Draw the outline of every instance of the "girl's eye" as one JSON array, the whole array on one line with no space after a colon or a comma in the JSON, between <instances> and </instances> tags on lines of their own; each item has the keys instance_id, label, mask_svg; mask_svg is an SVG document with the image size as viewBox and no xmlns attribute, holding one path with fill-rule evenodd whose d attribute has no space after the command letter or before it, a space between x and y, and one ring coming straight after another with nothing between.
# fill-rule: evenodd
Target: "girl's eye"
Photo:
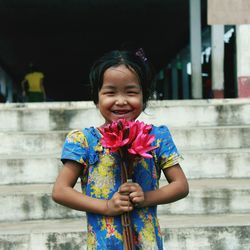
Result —
<instances>
[{"instance_id":1,"label":"girl's eye","mask_svg":"<svg viewBox=\"0 0 250 250\"><path fill-rule=\"evenodd\" d=\"M114 91L105 91L104 94L114 94Z\"/></svg>"},{"instance_id":2,"label":"girl's eye","mask_svg":"<svg viewBox=\"0 0 250 250\"><path fill-rule=\"evenodd\" d=\"M135 95L139 93L136 91L129 91L128 94L131 95Z\"/></svg>"}]
</instances>

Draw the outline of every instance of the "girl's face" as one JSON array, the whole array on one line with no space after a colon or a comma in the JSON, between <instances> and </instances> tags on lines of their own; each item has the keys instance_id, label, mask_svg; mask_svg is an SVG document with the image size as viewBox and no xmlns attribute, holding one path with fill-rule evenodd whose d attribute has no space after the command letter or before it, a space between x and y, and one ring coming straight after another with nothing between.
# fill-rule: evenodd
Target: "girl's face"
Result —
<instances>
[{"instance_id":1,"label":"girl's face","mask_svg":"<svg viewBox=\"0 0 250 250\"><path fill-rule=\"evenodd\" d=\"M104 73L103 80L103 84L98 94L98 102L97 106L99 109L107 124L108 123L123 118L127 120L135 120L141 113L143 109L143 97L141 87L136 73L132 69L128 69L125 65L118 65L120 66L109 67Z\"/></svg>"}]
</instances>

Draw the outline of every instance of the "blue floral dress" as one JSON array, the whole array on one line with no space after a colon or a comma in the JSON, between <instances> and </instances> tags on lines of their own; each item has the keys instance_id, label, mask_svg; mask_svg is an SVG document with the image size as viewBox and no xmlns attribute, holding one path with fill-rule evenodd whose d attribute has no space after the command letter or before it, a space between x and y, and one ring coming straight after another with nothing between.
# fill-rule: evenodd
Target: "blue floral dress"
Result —
<instances>
[{"instance_id":1,"label":"blue floral dress","mask_svg":"<svg viewBox=\"0 0 250 250\"><path fill-rule=\"evenodd\" d=\"M91 127L81 131L77 130L71 131L67 136L63 147L61 159L63 163L68 160L72 160L82 164L83 172L81 179L82 189L83 193L89 196L100 199L111 199L113 195L117 191L121 184L121 171L120 167L121 163L118 153L109 153L107 149L103 148L100 141L101 135L97 128ZM172 166L178 163L179 159L179 154L167 126L162 126L158 127L152 126L151 134L155 134L155 140L152 145L156 145L159 147L151 152L153 156L151 159L141 158L134 166L133 182L137 182L142 188L144 192L152 190L158 189L161 170ZM87 244L89 250L92 249L123 249L123 245L121 216L110 217L99 214L87 213L88 235ZM133 226L134 238L136 249L163 249L163 245L159 223L157 217L157 206L136 208L131 212L131 218Z\"/></svg>"}]
</instances>

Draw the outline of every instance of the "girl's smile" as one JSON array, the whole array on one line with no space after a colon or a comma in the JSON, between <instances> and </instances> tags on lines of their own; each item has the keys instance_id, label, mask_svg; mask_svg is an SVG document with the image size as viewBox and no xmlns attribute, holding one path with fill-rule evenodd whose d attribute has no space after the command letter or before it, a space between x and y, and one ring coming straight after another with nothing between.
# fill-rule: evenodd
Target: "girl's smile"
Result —
<instances>
[{"instance_id":1,"label":"girl's smile","mask_svg":"<svg viewBox=\"0 0 250 250\"><path fill-rule=\"evenodd\" d=\"M136 73L132 69L128 68L124 65L120 65L116 67L110 67L104 72L102 88L100 90L98 96L99 101L97 106L99 109L106 122L107 123L123 118L129 120L135 120L141 113L143 109L143 100L141 87Z\"/></svg>"}]
</instances>

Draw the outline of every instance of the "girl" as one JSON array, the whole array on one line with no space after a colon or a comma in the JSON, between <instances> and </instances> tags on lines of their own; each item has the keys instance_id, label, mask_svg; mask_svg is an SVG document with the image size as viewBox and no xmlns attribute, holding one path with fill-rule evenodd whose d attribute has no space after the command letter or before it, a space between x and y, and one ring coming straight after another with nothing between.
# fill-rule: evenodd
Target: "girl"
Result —
<instances>
[{"instance_id":1,"label":"girl","mask_svg":"<svg viewBox=\"0 0 250 250\"><path fill-rule=\"evenodd\" d=\"M160 204L164 204L176 201L188 195L188 185L187 180L178 162L180 157L167 127L163 126L157 127L152 125L151 134L155 135L154 145L159 146L151 152L153 158L149 159L143 158L136 162L133 175L133 182L121 184L121 172L119 154L111 153L101 145L101 135L98 128L91 127L78 131L74 130L67 135L62 152L61 158L64 165L54 185L53 192L53 200L63 205L77 210L86 211L88 224L88 249L123 249L121 214L130 212L133 225L133 238L136 249L163 249L163 244L159 224L158 224L156 207ZM94 101L105 121L104 126L119 119L135 120L145 108L147 103L152 76L148 62L142 50L134 53L127 51L111 51L96 61L91 70L90 77ZM159 188L159 179L162 170L169 184ZM80 176L81 180L83 193L78 192L73 188Z\"/></svg>"}]
</instances>

